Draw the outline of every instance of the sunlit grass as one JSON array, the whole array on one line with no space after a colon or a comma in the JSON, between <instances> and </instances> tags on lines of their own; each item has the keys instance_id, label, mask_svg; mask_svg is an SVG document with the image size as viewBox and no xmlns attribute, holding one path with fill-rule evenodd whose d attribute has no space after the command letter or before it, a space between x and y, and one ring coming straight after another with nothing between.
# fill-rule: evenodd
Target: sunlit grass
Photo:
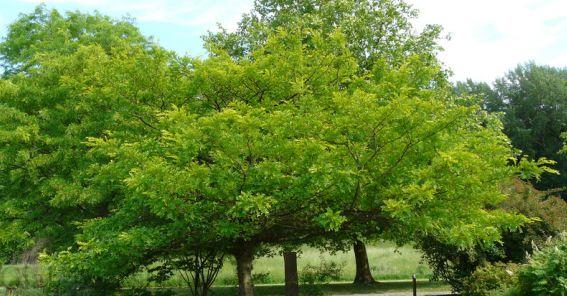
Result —
<instances>
[{"instance_id":1,"label":"sunlit grass","mask_svg":"<svg viewBox=\"0 0 567 296\"><path fill-rule=\"evenodd\" d=\"M431 272L427 265L421 263L421 257L419 252L408 246L397 248L392 244L387 242L368 246L367 250L372 271L376 280L410 280L412 275L416 274L419 279L429 279ZM332 254L320 251L316 249L305 247L300 253L298 261L298 268L301 278L301 272L306 265L318 266L323 261L336 263L342 267L338 282L351 282L355 274L355 262L352 250L348 252L340 252ZM45 279L38 265L11 265L3 267L0 271L0 286L27 288L41 286ZM257 258L254 262L253 274L257 285L267 284L269 285L280 284L284 282L283 256ZM220 292L231 289L237 284L234 259L229 257L226 262L217 279L215 285ZM139 273L127 279L124 283L124 287L155 287L159 285L169 287L186 287L185 283L177 276L162 284L148 283L148 277L146 273ZM268 291L282 289L278 285L270 288L260 288Z\"/></svg>"},{"instance_id":2,"label":"sunlit grass","mask_svg":"<svg viewBox=\"0 0 567 296\"><path fill-rule=\"evenodd\" d=\"M432 275L428 265L421 263L421 256L419 252L408 246L397 248L392 244L386 242L367 247L367 251L372 272L376 280L409 280L414 273L419 279L427 279ZM348 282L353 281L356 269L353 251L333 253L322 253L316 249L307 247L302 249L298 259L298 269L301 278L301 270L307 265L318 266L322 260L336 263L343 266L339 281ZM253 273L258 284L273 284L284 283L284 265L282 256L256 258ZM214 285L224 285L231 286L237 283L234 260L228 257ZM147 275L140 273L128 279L125 285L138 287L147 285ZM172 288L186 285L179 277L175 277L162 284Z\"/></svg>"}]
</instances>

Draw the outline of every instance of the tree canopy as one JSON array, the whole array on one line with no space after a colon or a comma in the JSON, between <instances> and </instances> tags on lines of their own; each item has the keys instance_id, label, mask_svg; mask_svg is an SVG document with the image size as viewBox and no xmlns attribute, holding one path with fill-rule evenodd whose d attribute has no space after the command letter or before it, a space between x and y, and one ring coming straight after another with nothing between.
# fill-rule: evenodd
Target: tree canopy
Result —
<instances>
[{"instance_id":1,"label":"tree canopy","mask_svg":"<svg viewBox=\"0 0 567 296\"><path fill-rule=\"evenodd\" d=\"M217 49L225 50L232 57L244 57L258 47L263 45L270 33L279 29L300 26L318 31L325 35L330 34L339 29L344 34L347 47L357 62L360 71L367 71L372 69L377 62L385 62L391 65L400 65L408 56L419 55L433 64L437 63L436 55L441 49L438 43L441 33L441 27L437 25L427 25L422 32L416 33L411 21L417 17L418 11L402 0L373 0L369 1L347 0L340 1L296 0L259 0L254 2L254 7L250 13L244 15L236 32L228 32L223 29L219 32L209 32L204 39L208 48L213 52Z\"/></svg>"},{"instance_id":2,"label":"tree canopy","mask_svg":"<svg viewBox=\"0 0 567 296\"><path fill-rule=\"evenodd\" d=\"M101 153L109 159L98 171L121 185L122 198L108 217L85 221L77 252L61 253L57 259L65 266L75 266L75 274L87 275L104 280L119 280L169 254L188 251L198 246L215 246L235 255L238 261L243 252L254 253L262 246L306 240L309 236L356 231L362 226L393 240L408 241L413 237L428 234L454 245L465 247L499 240L500 228L514 228L526 221L522 216L485 208L504 199L499 184L513 176L516 168L507 164L513 154L497 120L464 99L450 97L445 90L413 89L413 76L428 75L429 69L418 59L410 59L406 65L397 69L387 68L371 80L357 79L354 59L348 54L341 33L335 39L321 38L312 30L305 32L281 31L268 39L266 45L253 52L253 60L234 60L226 55L213 57L195 65L196 96L192 99L197 107L179 108L164 112L155 126L162 132L133 140L116 135L90 140L94 153ZM267 85L272 81L279 83L263 92L253 87ZM302 41L306 33L313 37L311 46L305 47ZM346 81L354 81L351 86L341 87ZM204 75L209 84L198 79Z\"/></svg>"},{"instance_id":3,"label":"tree canopy","mask_svg":"<svg viewBox=\"0 0 567 296\"><path fill-rule=\"evenodd\" d=\"M49 238L49 250L67 248L77 231L76 223L86 218L105 216L110 212L109 202L114 199L113 184L99 184L104 190L93 187L85 191L85 185L96 181L93 177L92 164L98 161L88 153L87 137L97 137L113 132L133 135L151 133L152 113L182 103L187 93L183 75L186 65L172 54L156 46L146 46L122 33L125 23L114 24L105 17L71 13L65 18L55 11L49 12L40 7L32 15L24 15L12 26L7 38L1 45L3 51L2 60L13 72L0 82L0 175L0 202L2 237L0 244L3 254L8 258L40 238ZM72 28L83 25L83 20L90 20L89 25L97 28L104 27L99 38L112 38L113 34L121 36L105 49L103 41L91 42L92 32L84 29L78 39L56 28ZM29 38L26 46L14 47L25 34L19 31L33 25L36 36L50 36L61 33L64 38ZM74 44L64 51L60 42Z\"/></svg>"},{"instance_id":4,"label":"tree canopy","mask_svg":"<svg viewBox=\"0 0 567 296\"><path fill-rule=\"evenodd\" d=\"M92 14L86 14L78 12L67 12L64 16L56 10L48 10L44 5L40 5L31 14L23 14L14 22L9 25L7 34L0 46L1 65L7 74L11 74L26 71L38 63L39 56L47 54L57 54L62 55L74 53L80 46L91 45L96 45L109 52L115 47L125 43L142 46L151 46L152 42L142 35L137 27L129 19L116 20L98 13Z\"/></svg>"},{"instance_id":5,"label":"tree canopy","mask_svg":"<svg viewBox=\"0 0 567 296\"><path fill-rule=\"evenodd\" d=\"M47 259L59 287L72 283L115 289L125 277L161 262L199 253L203 249L236 256L243 295L250 295L249 280L252 258L265 247L303 243L315 238L339 239L365 234L404 242L427 235L461 248L498 241L502 229L516 229L528 219L493 207L507 197L499 186L514 177L520 169L527 175L542 173L538 163L519 162L498 118L482 110L475 98L454 95L435 56L438 27L429 27L421 34L413 35L409 20L416 14L404 1L257 1L254 12L245 16L237 33L210 34L206 39L211 55L203 59L181 58L142 37L131 23L71 12L65 16L41 7L16 21L0 48L1 57L9 70L0 83L0 254L5 260L42 238L48 238Z\"/></svg>"},{"instance_id":6,"label":"tree canopy","mask_svg":"<svg viewBox=\"0 0 567 296\"><path fill-rule=\"evenodd\" d=\"M567 70L565 69L537 65L533 63L528 63L517 67L502 78L496 80L492 88L487 83L476 83L472 81L457 84L457 92L462 93L472 93L479 94L483 97L485 109L491 112L501 112L504 125L504 131L511 140L514 147L520 149L522 153L533 159L544 157L556 162L554 167L560 174L547 174L534 184L537 188L545 190L560 189L564 192L567 181L567 155L559 153L563 145L561 134L567 132Z\"/></svg>"}]
</instances>

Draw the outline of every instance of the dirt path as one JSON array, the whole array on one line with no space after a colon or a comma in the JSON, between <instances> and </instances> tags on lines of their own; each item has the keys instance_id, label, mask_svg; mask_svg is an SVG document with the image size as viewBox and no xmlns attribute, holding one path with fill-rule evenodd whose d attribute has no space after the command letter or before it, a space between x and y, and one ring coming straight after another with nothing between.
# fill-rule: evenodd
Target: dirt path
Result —
<instances>
[{"instance_id":1,"label":"dirt path","mask_svg":"<svg viewBox=\"0 0 567 296\"><path fill-rule=\"evenodd\" d=\"M380 292L369 294L332 294L330 295L337 296L411 296L413 292L407 291L409 292L401 292L387 291L383 291L385 292ZM420 296L436 296L455 295L448 291L430 291L428 292L418 292L417 295Z\"/></svg>"}]
</instances>

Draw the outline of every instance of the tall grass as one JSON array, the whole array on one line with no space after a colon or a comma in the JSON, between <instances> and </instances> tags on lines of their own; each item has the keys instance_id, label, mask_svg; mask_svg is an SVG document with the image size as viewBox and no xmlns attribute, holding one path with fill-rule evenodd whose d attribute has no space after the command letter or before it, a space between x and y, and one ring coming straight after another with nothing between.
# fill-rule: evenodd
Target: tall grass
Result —
<instances>
[{"instance_id":1,"label":"tall grass","mask_svg":"<svg viewBox=\"0 0 567 296\"><path fill-rule=\"evenodd\" d=\"M421 263L421 254L411 247L407 246L396 248L392 243L384 242L367 247L371 269L376 280L409 280L413 274L422 279L426 279L431 276L431 272L427 265ZM338 281L347 282L354 280L355 270L354 252L340 252L333 254L322 252L316 249L306 247L301 250L298 260L298 268L301 278L301 272L306 265L317 266L323 261L330 263L334 262L343 267ZM0 272L0 287L8 287L31 288L41 286L46 279L39 265L12 265L1 267ZM257 258L254 262L253 275L256 284L279 284L284 282L283 256ZM228 258L215 283L216 286L234 286L237 282L234 259ZM124 283L126 287L139 287L156 286L156 283L148 283L148 275L144 273L139 273L127 279ZM160 285L171 287L184 287L185 283L178 275Z\"/></svg>"},{"instance_id":2,"label":"tall grass","mask_svg":"<svg viewBox=\"0 0 567 296\"><path fill-rule=\"evenodd\" d=\"M421 262L421 254L410 246L406 246L398 248L387 242L366 247L372 272L376 280L409 280L414 273L419 279L428 279L431 275L431 271L427 265ZM321 261L334 262L343 266L339 281L349 282L354 279L356 269L353 251L333 253L320 252L316 249L306 247L301 250L298 260L298 269L301 278L301 270L307 265L318 266ZM256 284L278 284L284 282L283 256L274 256L272 257L263 257L255 259L253 271L254 279ZM215 285L237 285L235 262L232 258L228 258L217 278ZM129 278L126 282L126 286L139 287L147 285L147 274L141 273ZM177 287L184 286L182 279L176 276L162 284L171 287Z\"/></svg>"},{"instance_id":3,"label":"tall grass","mask_svg":"<svg viewBox=\"0 0 567 296\"><path fill-rule=\"evenodd\" d=\"M19 265L0 266L0 295L27 296L35 296L42 295L41 291L38 287L44 286L45 278L40 266L35 264L23 264Z\"/></svg>"}]
</instances>

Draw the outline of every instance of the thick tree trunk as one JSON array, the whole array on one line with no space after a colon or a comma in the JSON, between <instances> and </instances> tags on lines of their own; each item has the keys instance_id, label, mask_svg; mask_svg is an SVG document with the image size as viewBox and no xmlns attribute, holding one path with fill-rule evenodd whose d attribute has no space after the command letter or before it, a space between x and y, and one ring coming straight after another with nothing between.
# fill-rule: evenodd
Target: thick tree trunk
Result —
<instances>
[{"instance_id":1,"label":"thick tree trunk","mask_svg":"<svg viewBox=\"0 0 567 296\"><path fill-rule=\"evenodd\" d=\"M354 244L354 251L356 263L356 275L354 281L355 284L361 284L370 285L376 282L375 281L372 276L367 255L366 248L363 242L357 240Z\"/></svg>"},{"instance_id":2,"label":"thick tree trunk","mask_svg":"<svg viewBox=\"0 0 567 296\"><path fill-rule=\"evenodd\" d=\"M237 266L237 271L239 287L239 296L254 296L254 289L252 279L253 252L254 252L253 248L247 247L243 247L234 254L236 260Z\"/></svg>"},{"instance_id":3,"label":"thick tree trunk","mask_svg":"<svg viewBox=\"0 0 567 296\"><path fill-rule=\"evenodd\" d=\"M299 294L298 276L297 267L297 252L284 252L283 257L284 255L285 277L285 296L298 296Z\"/></svg>"}]
</instances>

